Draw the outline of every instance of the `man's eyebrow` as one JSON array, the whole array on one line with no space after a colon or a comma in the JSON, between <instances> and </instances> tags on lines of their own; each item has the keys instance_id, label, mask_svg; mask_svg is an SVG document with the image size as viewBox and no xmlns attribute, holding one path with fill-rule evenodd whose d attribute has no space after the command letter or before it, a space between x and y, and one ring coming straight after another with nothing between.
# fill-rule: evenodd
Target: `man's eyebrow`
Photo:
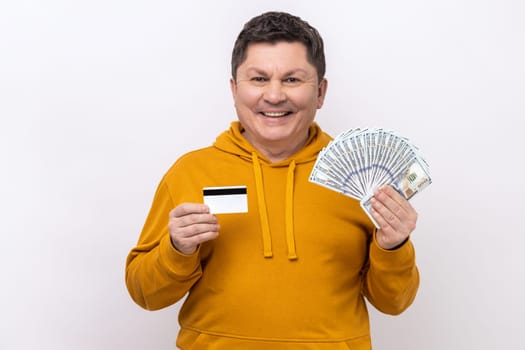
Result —
<instances>
[{"instance_id":1,"label":"man's eyebrow","mask_svg":"<svg viewBox=\"0 0 525 350\"><path fill-rule=\"evenodd\" d=\"M247 73L255 73L259 75L265 75L263 76L269 75L262 69L254 67L251 67L246 70Z\"/></svg>"},{"instance_id":2,"label":"man's eyebrow","mask_svg":"<svg viewBox=\"0 0 525 350\"><path fill-rule=\"evenodd\" d=\"M306 75L309 73L305 70L300 68L296 68L288 71L283 74L283 76L291 76L299 73L300 74ZM249 73L254 73L265 76L270 75L264 70L259 68L253 67L249 67L251 68L247 68L246 72Z\"/></svg>"},{"instance_id":3,"label":"man's eyebrow","mask_svg":"<svg viewBox=\"0 0 525 350\"><path fill-rule=\"evenodd\" d=\"M306 75L309 73L306 70L299 68L295 69L293 69L285 73L284 76L291 76L297 74L301 74Z\"/></svg>"}]
</instances>

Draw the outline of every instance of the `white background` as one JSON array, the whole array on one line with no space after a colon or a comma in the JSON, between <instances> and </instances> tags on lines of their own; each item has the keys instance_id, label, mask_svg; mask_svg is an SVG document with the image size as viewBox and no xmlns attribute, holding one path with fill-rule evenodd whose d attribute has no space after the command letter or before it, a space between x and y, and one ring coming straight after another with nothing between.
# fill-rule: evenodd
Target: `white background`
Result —
<instances>
[{"instance_id":1,"label":"white background","mask_svg":"<svg viewBox=\"0 0 525 350\"><path fill-rule=\"evenodd\" d=\"M374 349L522 349L525 284L523 254L525 228L523 215L524 181L522 120L525 116L525 4L522 0L360 1L137 1L109 0L71 1L5 0L0 5L0 239L0 349L175 349L178 305L156 312L143 311L131 301L124 286L124 258L137 240L160 177L180 155L192 149L209 145L235 116L229 89L230 55L235 38L246 20L267 10L287 10L302 17L319 29L326 42L328 97L316 120L334 135L352 126L379 126L396 129L419 145L431 164L434 183L412 201L421 215L414 239L422 282L415 304L401 316L391 317L371 311Z\"/></svg>"}]
</instances>

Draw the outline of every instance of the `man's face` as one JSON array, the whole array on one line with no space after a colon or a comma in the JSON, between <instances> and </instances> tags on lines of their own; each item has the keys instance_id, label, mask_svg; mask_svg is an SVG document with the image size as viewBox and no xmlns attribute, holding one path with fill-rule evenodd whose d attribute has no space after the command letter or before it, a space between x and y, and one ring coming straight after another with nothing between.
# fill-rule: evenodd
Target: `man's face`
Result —
<instances>
[{"instance_id":1,"label":"man's face","mask_svg":"<svg viewBox=\"0 0 525 350\"><path fill-rule=\"evenodd\" d=\"M256 148L263 151L268 149L295 152L302 147L308 135L308 129L314 119L316 111L322 106L326 90L326 79L319 83L315 66L308 62L306 47L300 42L279 42L275 44L267 43L255 43L248 46L245 61L237 68L237 81L231 81L232 92L238 117L245 130L244 135L249 142Z\"/></svg>"}]
</instances>

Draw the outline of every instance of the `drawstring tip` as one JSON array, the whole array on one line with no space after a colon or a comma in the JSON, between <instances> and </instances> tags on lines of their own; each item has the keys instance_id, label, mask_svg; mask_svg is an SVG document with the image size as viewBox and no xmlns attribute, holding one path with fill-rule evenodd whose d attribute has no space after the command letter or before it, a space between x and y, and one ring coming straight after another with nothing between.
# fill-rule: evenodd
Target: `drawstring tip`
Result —
<instances>
[{"instance_id":1,"label":"drawstring tip","mask_svg":"<svg viewBox=\"0 0 525 350\"><path fill-rule=\"evenodd\" d=\"M289 254L288 257L289 260L297 260L297 258L298 258L296 254Z\"/></svg>"},{"instance_id":2,"label":"drawstring tip","mask_svg":"<svg viewBox=\"0 0 525 350\"><path fill-rule=\"evenodd\" d=\"M264 252L264 257L267 258L271 258L273 257L273 253L271 251L268 251Z\"/></svg>"}]
</instances>

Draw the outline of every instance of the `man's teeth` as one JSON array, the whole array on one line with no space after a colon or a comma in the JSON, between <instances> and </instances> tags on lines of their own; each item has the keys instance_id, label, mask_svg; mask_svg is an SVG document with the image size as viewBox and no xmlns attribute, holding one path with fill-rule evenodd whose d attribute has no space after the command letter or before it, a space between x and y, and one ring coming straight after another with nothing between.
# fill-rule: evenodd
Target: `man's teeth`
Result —
<instances>
[{"instance_id":1,"label":"man's teeth","mask_svg":"<svg viewBox=\"0 0 525 350\"><path fill-rule=\"evenodd\" d=\"M288 114L288 112L263 112L263 116L264 115L267 117L280 117L284 116Z\"/></svg>"}]
</instances>

